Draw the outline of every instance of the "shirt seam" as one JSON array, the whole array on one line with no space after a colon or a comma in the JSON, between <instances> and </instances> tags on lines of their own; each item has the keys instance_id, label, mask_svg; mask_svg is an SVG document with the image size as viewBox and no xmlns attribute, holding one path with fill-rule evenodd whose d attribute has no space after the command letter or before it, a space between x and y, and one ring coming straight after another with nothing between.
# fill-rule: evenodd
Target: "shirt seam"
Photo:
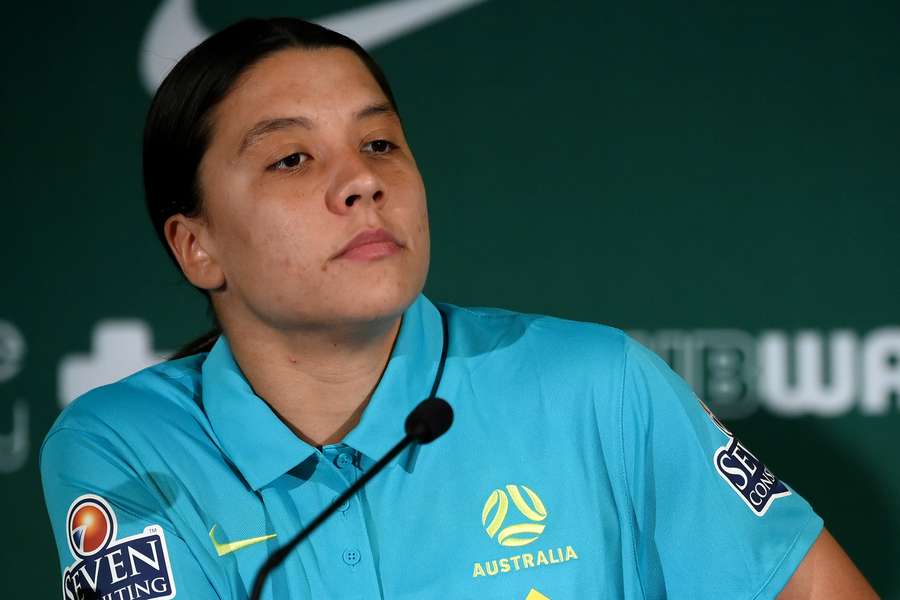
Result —
<instances>
[{"instance_id":1,"label":"shirt seam","mask_svg":"<svg viewBox=\"0 0 900 600\"><path fill-rule=\"evenodd\" d=\"M631 492L627 475L627 469L625 435L624 404L626 380L628 364L628 348L627 337L623 334L623 364L619 398L619 438L620 443L622 476L625 490L626 501L630 510L628 525L631 536L632 558L642 598L646 598L643 579L638 559L637 537L633 522L636 517L636 511L631 496Z\"/></svg>"},{"instance_id":2,"label":"shirt seam","mask_svg":"<svg viewBox=\"0 0 900 600\"><path fill-rule=\"evenodd\" d=\"M727 514L733 511L732 506L726 499L730 493L726 488L722 486L715 487L714 495L715 501L722 514ZM707 471L713 471L713 461L708 459L707 450L694 429L692 433L689 438L693 446L699 450L700 454L704 454L707 458L702 464ZM752 560L748 558L746 550L741 546L738 553L747 572L751 571ZM667 377L663 377L667 390L673 395L677 397L679 393L677 389ZM678 412L682 417L690 418L689 414L683 408ZM651 367L660 375L665 375L656 364ZM727 440L738 439L736 434L732 433L732 436L726 436ZM691 390L695 401L700 401L695 392Z\"/></svg>"},{"instance_id":3,"label":"shirt seam","mask_svg":"<svg viewBox=\"0 0 900 600\"><path fill-rule=\"evenodd\" d=\"M487 319L496 320L503 319L510 320L521 319L530 324L536 324L544 319L553 319L586 325L597 325L597 324L584 321L575 321L568 319L533 313L522 312L501 308L493 308L496 312L480 312L477 308L459 306L446 303L441 303L442 306L458 311L464 312L469 315L482 319ZM490 310L493 307L483 307Z\"/></svg>"},{"instance_id":4,"label":"shirt seam","mask_svg":"<svg viewBox=\"0 0 900 600\"><path fill-rule=\"evenodd\" d=\"M512 311L501 313L491 313L479 312L466 307L463 307L442 303L442 306L450 307L476 317L481 318L499 319L503 318L507 319L520 317L524 315L524 313L519 313Z\"/></svg>"},{"instance_id":5,"label":"shirt seam","mask_svg":"<svg viewBox=\"0 0 900 600\"><path fill-rule=\"evenodd\" d=\"M39 453L39 470L41 469L43 458L43 453L46 445L51 438L62 432L71 432L71 433L85 436L103 441L107 441L102 436L95 432L85 429L69 426L60 426L48 433L41 445ZM123 456L117 456L144 488L151 492L151 488L146 483L133 466ZM160 517L164 516L160 512Z\"/></svg>"},{"instance_id":6,"label":"shirt seam","mask_svg":"<svg viewBox=\"0 0 900 600\"><path fill-rule=\"evenodd\" d=\"M43 440L40 446L38 454L38 463L39 471L42 471L43 455L46 445L52 437L63 431L70 431L76 433L89 433L85 431L74 427L66 426L61 426L51 429Z\"/></svg>"},{"instance_id":7,"label":"shirt seam","mask_svg":"<svg viewBox=\"0 0 900 600\"><path fill-rule=\"evenodd\" d=\"M202 376L202 367L195 370L190 370L186 369L175 374L173 374L164 369L160 369L158 372L159 375L180 387L196 402L197 398L201 396L190 384L186 384L184 381L192 382L195 376L200 384Z\"/></svg>"}]
</instances>

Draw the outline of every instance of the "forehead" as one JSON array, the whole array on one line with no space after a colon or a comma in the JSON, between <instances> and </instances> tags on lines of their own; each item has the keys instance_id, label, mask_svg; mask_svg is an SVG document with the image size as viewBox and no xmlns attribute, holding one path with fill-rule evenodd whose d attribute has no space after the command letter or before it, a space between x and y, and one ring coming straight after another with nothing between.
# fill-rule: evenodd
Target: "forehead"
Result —
<instances>
[{"instance_id":1,"label":"forehead","mask_svg":"<svg viewBox=\"0 0 900 600\"><path fill-rule=\"evenodd\" d=\"M261 60L244 72L216 110L216 122L225 128L242 127L261 118L288 116L300 113L316 118L320 116L349 114L368 102L382 102L387 100L379 85L363 63L352 51L343 48L311 49L288 49L279 51Z\"/></svg>"}]
</instances>

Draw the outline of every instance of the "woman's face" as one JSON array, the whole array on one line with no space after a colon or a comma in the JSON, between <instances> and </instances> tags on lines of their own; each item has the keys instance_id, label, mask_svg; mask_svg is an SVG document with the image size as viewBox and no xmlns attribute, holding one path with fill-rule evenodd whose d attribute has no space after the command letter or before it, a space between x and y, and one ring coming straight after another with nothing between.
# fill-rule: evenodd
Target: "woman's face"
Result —
<instances>
[{"instance_id":1,"label":"woman's face","mask_svg":"<svg viewBox=\"0 0 900 600\"><path fill-rule=\"evenodd\" d=\"M214 274L205 287L219 290L212 295L223 324L231 319L256 318L277 329L331 326L399 316L424 287L429 261L429 238L425 188L398 118L377 83L356 55L346 49L301 50L289 49L267 57L246 71L214 112L209 146L202 159L198 174L203 202L199 240L211 260L204 276Z\"/></svg>"}]
</instances>

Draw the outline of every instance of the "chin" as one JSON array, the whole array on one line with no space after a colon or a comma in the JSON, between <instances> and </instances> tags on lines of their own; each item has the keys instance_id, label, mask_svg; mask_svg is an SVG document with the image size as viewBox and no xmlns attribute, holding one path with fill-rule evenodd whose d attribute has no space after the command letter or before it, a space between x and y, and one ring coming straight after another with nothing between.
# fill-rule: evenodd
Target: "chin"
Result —
<instances>
[{"instance_id":1,"label":"chin","mask_svg":"<svg viewBox=\"0 0 900 600\"><path fill-rule=\"evenodd\" d=\"M341 291L331 295L338 299L334 308L340 307L340 312L360 318L375 319L400 315L412 304L423 289L427 275L427 262L414 265L408 263L399 268L393 264L385 265L384 269L373 269L367 273L341 279Z\"/></svg>"},{"instance_id":2,"label":"chin","mask_svg":"<svg viewBox=\"0 0 900 600\"><path fill-rule=\"evenodd\" d=\"M372 280L354 279L350 285L324 290L314 298L308 293L301 295L293 307L284 307L286 321L317 322L331 326L370 323L383 320L392 320L400 316L414 301L424 286L424 277L385 277Z\"/></svg>"},{"instance_id":3,"label":"chin","mask_svg":"<svg viewBox=\"0 0 900 600\"><path fill-rule=\"evenodd\" d=\"M355 290L346 296L347 301L341 303L340 310L348 319L364 321L368 321L398 317L414 302L421 290L422 286L405 285L394 283L387 285L378 285L359 290Z\"/></svg>"}]
</instances>

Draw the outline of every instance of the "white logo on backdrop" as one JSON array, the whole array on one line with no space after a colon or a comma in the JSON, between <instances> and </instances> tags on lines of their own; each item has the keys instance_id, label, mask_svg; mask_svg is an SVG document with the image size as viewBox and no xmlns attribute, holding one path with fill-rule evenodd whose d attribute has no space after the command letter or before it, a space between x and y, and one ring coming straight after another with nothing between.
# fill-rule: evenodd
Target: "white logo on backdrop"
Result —
<instances>
[{"instance_id":1,"label":"white logo on backdrop","mask_svg":"<svg viewBox=\"0 0 900 600\"><path fill-rule=\"evenodd\" d=\"M638 331L630 332L634 337L658 353L688 382L713 411L723 418L739 418L754 413L762 403L774 415L786 417L805 416L838 417L855 408L865 415L883 415L900 407L900 327L887 325L862 336L851 330L837 330L824 334L818 331L799 331L792 339L786 332L775 330L764 331L757 338L743 330L661 330L653 333Z\"/></svg>"},{"instance_id":2,"label":"white logo on backdrop","mask_svg":"<svg viewBox=\"0 0 900 600\"><path fill-rule=\"evenodd\" d=\"M425 27L432 23L486 0L390 0L325 16L315 20L319 24L348 36L369 50ZM139 71L145 87L152 95L176 62L189 50L200 43L211 33L199 20L194 9L194 0L164 0L152 19L146 32L139 54Z\"/></svg>"},{"instance_id":3,"label":"white logo on backdrop","mask_svg":"<svg viewBox=\"0 0 900 600\"><path fill-rule=\"evenodd\" d=\"M12 427L9 433L0 433L0 473L8 473L13 472L21 468L27 460L29 451L29 411L28 406L24 399L18 398L12 402ZM4 321L0 321L0 384L5 383L16 377L23 367L26 350L25 340L20 331L11 323Z\"/></svg>"},{"instance_id":4,"label":"white logo on backdrop","mask_svg":"<svg viewBox=\"0 0 900 600\"><path fill-rule=\"evenodd\" d=\"M138 320L109 320L99 322L93 330L91 353L85 354L67 355L61 360L58 370L58 396L61 407L65 407L79 396L96 387L116 381L135 372L164 360L167 354L153 351L151 329L145 322Z\"/></svg>"}]
</instances>

